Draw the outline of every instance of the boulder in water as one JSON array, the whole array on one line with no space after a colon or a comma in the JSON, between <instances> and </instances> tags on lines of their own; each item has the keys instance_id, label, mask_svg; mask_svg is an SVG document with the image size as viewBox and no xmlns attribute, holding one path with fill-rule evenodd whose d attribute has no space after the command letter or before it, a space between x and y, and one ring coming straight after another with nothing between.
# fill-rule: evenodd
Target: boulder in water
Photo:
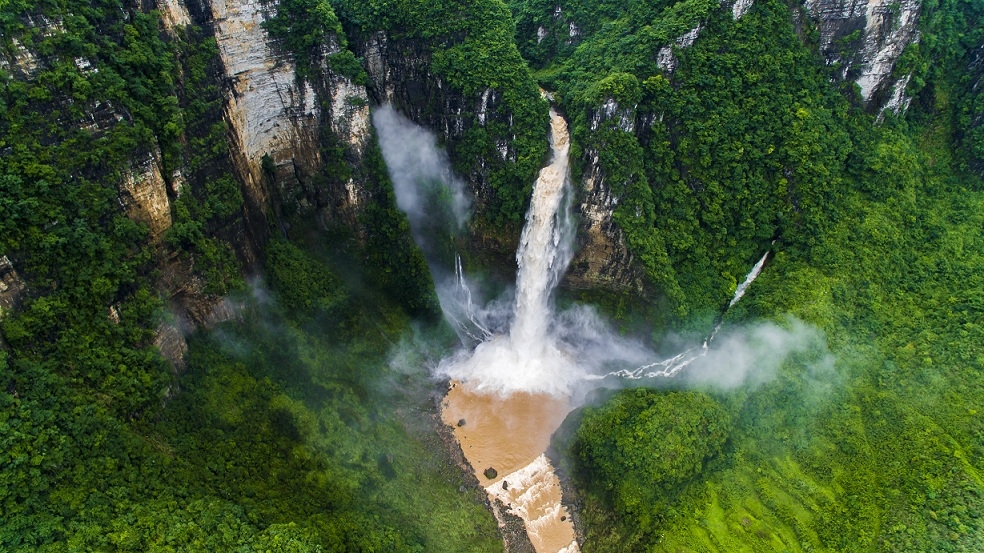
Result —
<instances>
[{"instance_id":1,"label":"boulder in water","mask_svg":"<svg viewBox=\"0 0 984 553\"><path fill-rule=\"evenodd\" d=\"M497 470L492 467L488 467L490 468L485 469L483 473L486 478L490 480L494 479L498 476Z\"/></svg>"}]
</instances>

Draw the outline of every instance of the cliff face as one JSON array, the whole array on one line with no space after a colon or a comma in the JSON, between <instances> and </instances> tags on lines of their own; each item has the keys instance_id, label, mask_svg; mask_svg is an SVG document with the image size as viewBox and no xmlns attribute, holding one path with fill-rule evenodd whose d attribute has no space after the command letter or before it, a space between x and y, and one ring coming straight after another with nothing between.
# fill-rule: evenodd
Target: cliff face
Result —
<instances>
[{"instance_id":1,"label":"cliff face","mask_svg":"<svg viewBox=\"0 0 984 553\"><path fill-rule=\"evenodd\" d=\"M7 256L0 256L0 320L2 320L6 314L14 310L19 306L22 295L26 290L26 285L14 268ZM2 346L2 335L0 335L0 346Z\"/></svg>"},{"instance_id":2,"label":"cliff face","mask_svg":"<svg viewBox=\"0 0 984 553\"><path fill-rule=\"evenodd\" d=\"M576 290L587 289L602 289L612 291L642 293L644 276L627 247L623 232L614 221L613 215L619 201L601 168L598 151L587 149L585 153L586 169L581 183L582 195L577 209L580 221L578 236L577 251L563 282L566 287Z\"/></svg>"},{"instance_id":3,"label":"cliff face","mask_svg":"<svg viewBox=\"0 0 984 553\"><path fill-rule=\"evenodd\" d=\"M275 12L278 3L249 0L213 0L197 1L160 0L157 5L167 31L177 36L184 25L197 25L216 41L221 72L208 77L222 89L221 121L226 128L227 157L219 163L230 166L245 199L243 210L215 230L215 235L230 244L243 262L246 274L257 271L270 222L275 221L283 232L302 219L312 219L322 224L344 225L364 236L359 217L367 204L371 187L364 181L363 156L372 139L367 90L329 68L327 58L341 50L337 36L320 47L315 69L300 77L291 52L263 27ZM186 349L182 335L195 326L207 326L237 317L237 307L208 291L208 283L186 263L172 257L164 259L161 286L168 291L174 321L160 324L154 342L177 370L184 366L181 358ZM344 167L345 178L324 178L325 163ZM162 208L159 226L163 228L166 210ZM132 211L131 216L140 217L142 212ZM142 188L136 194L151 195ZM328 160L323 152L334 154Z\"/></svg>"},{"instance_id":4,"label":"cliff face","mask_svg":"<svg viewBox=\"0 0 984 553\"><path fill-rule=\"evenodd\" d=\"M75 16L69 12L30 10L13 22L14 36L0 42L0 76L45 91L23 107L37 119L56 117L59 124L38 130L38 145L59 144L76 132L88 142L104 140L132 149L123 163L107 162L90 167L80 159L76 175L67 176L116 186L118 211L147 228L146 245L151 253L158 291L167 299L173 318L158 329L156 343L177 368L184 348L179 337L192 328L235 316L204 271L217 269L248 274L258 271L271 221L285 230L302 218L357 229L370 193L363 157L372 140L367 89L329 67L328 58L343 48L337 35L324 42L315 59L316 66L301 79L288 47L269 35L263 24L277 11L277 3L246 0L158 0L155 5L128 5L117 14L89 16L95 33L109 36L106 48L127 48L121 28L133 29L136 15L156 8L163 28L160 58L174 58L173 79L140 82L143 88L167 81L169 89L152 91L159 96L173 94L182 113L162 128L154 127L152 113L136 118L132 110L104 90L79 88L75 96L37 80L65 66L64 39L81 31L62 23ZM10 312L31 289L20 277L27 252L10 251L0 264L0 312ZM121 73L119 63L150 65L155 58L116 60L92 53L67 59L74 67L62 71L98 82L99 71ZM129 142L116 137L141 124L154 133ZM220 260L223 248L235 253L235 259ZM341 176L325 177L326 162ZM141 89L124 89L124 94L141 94ZM114 306L109 319L119 318ZM168 233L177 224L177 235Z\"/></svg>"},{"instance_id":5,"label":"cliff face","mask_svg":"<svg viewBox=\"0 0 984 553\"><path fill-rule=\"evenodd\" d=\"M862 99L871 111L876 112L887 109L897 112L906 110L910 99L904 92L910 76L893 76L894 67L905 48L920 39L917 27L921 5L920 0L805 0L803 7L819 30L818 46L828 65L836 65L840 79L855 81L859 87Z\"/></svg>"},{"instance_id":6,"label":"cliff face","mask_svg":"<svg viewBox=\"0 0 984 553\"><path fill-rule=\"evenodd\" d=\"M158 151L147 153L146 158L133 160L132 165L124 170L120 187L120 201L125 211L130 218L145 224L149 227L152 241L156 242L160 240L164 232L172 226L171 207L168 186L164 178L160 164L160 155ZM175 178L173 182L179 182Z\"/></svg>"},{"instance_id":7,"label":"cliff face","mask_svg":"<svg viewBox=\"0 0 984 553\"><path fill-rule=\"evenodd\" d=\"M273 201L267 178L275 182L279 201L290 199L297 202L290 212L328 207L352 225L365 202L363 190L353 178L329 191L311 190L311 181L324 165L322 151L325 135L329 135L348 148L347 164L357 167L371 138L368 99L366 89L327 67L327 57L341 50L337 38L323 45L318 57L321 67L306 78L300 78L290 52L269 35L263 26L277 7L277 3L245 0L216 0L205 3L201 23L213 30L223 67L224 103L223 117L227 125L231 159L248 198L265 213ZM182 13L181 6L168 7L177 0L162 0L158 8L164 13ZM182 15L164 17L165 22L182 20ZM298 192L308 187L308 197L300 198ZM331 198L318 201L327 194Z\"/></svg>"},{"instance_id":8,"label":"cliff face","mask_svg":"<svg viewBox=\"0 0 984 553\"><path fill-rule=\"evenodd\" d=\"M402 113L415 122L438 133L447 148L456 169L470 185L474 196L476 212L482 213L494 203L496 193L489 181L494 170L516 165L520 154L514 142L517 132L514 128L514 115L503 102L503 91L489 87L467 93L451 85L432 69L432 46L421 40L390 37L386 31L377 31L355 45L357 54L364 59L370 78L369 92L374 103L391 103ZM463 152L465 137L478 129L489 131L490 144L486 144L486 155L468 155ZM516 182L509 185L520 187L533 184L531 178L529 183ZM545 127L542 141L547 139ZM492 126L499 130L492 133Z\"/></svg>"}]
</instances>

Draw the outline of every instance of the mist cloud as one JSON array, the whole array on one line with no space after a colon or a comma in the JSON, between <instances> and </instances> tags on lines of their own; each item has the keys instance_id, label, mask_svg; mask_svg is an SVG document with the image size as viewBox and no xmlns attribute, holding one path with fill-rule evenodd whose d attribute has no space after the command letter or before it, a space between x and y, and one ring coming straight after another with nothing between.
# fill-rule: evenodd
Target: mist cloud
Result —
<instances>
[{"instance_id":1,"label":"mist cloud","mask_svg":"<svg viewBox=\"0 0 984 553\"><path fill-rule=\"evenodd\" d=\"M730 389L746 384L754 386L767 382L775 378L781 365L795 356L813 373L833 373L834 357L830 354L823 334L815 327L789 316L780 324L769 321L751 323L724 330L709 346L706 354L696 360L681 373L682 380L689 385L709 386L721 389Z\"/></svg>"},{"instance_id":2,"label":"mist cloud","mask_svg":"<svg viewBox=\"0 0 984 553\"><path fill-rule=\"evenodd\" d=\"M399 114L390 104L385 104L374 110L372 119L395 192L398 206L409 218L419 247L428 239L419 231L430 225L442 206L434 205L435 195L445 200L456 231L465 224L470 216L471 203L467 185L453 174L447 153L438 146L435 134Z\"/></svg>"}]
</instances>

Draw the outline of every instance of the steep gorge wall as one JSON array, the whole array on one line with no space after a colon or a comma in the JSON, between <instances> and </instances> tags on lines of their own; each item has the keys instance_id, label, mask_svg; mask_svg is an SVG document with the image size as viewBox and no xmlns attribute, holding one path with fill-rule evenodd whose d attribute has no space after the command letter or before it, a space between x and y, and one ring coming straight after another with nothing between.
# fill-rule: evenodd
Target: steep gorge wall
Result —
<instances>
[{"instance_id":1,"label":"steep gorge wall","mask_svg":"<svg viewBox=\"0 0 984 553\"><path fill-rule=\"evenodd\" d=\"M362 156L371 139L367 89L328 67L327 58L341 50L337 35L323 45L318 55L319 70L300 76L290 51L277 39L270 36L264 26L278 7L276 2L225 0L206 1L198 7L192 1L188 4L199 12L193 23L211 30L216 41L223 71L218 77L222 84L224 98L223 119L227 126L231 160L248 196L263 212L287 198L306 205L294 207L291 211L326 208L343 215L346 224L355 225L360 208L366 201L365 188L352 180L347 181L327 192L331 199L319 201L327 191L312 189L312 181L327 162L322 155L328 135L347 149L345 160L331 159L333 163L344 162L356 169L361 164ZM164 13L182 13L182 6L174 0L163 0L158 7ZM165 22L183 20L179 15L163 17ZM275 183L273 190L268 179Z\"/></svg>"},{"instance_id":2,"label":"steep gorge wall","mask_svg":"<svg viewBox=\"0 0 984 553\"><path fill-rule=\"evenodd\" d=\"M156 341L175 366L180 366L180 336L196 326L207 326L236 315L234 307L223 299L204 261L225 263L224 271L249 275L259 271L272 222L283 231L303 218L359 230L361 213L378 185L363 167L363 158L372 141L367 89L328 66L327 58L343 48L337 35L325 41L316 61L320 66L301 78L289 50L263 27L277 8L277 2L234 1L160 0L156 6L129 5L116 16L92 15L96 33L114 34L144 9L157 8L176 71L168 94L176 95L179 133L171 138L159 133L135 147L121 166L102 166L86 178L115 182L119 211L148 228L147 242L159 292L167 298L171 317L158 328ZM79 31L62 20L76 17L70 12L42 12L40 8L21 14L13 24L18 34L0 44L0 68L6 77L43 90L37 76L57 72L64 58L62 36ZM121 127L135 124L130 111L98 90L90 95L95 99L74 107L76 100L56 90L51 98L28 108L40 119L53 109L80 114L77 121L60 121L62 136L81 131L88 140L112 139ZM32 288L17 275L25 252L11 251L4 259L3 309L9 313ZM74 58L74 72L91 78L107 68L107 59L91 55ZM234 267L213 257L226 247L235 253ZM37 49L40 41L55 42L56 51ZM326 163L342 179L325 177ZM110 319L117 319L115 303L109 309ZM41 139L56 143L64 139L53 136ZM214 39L214 58L207 44Z\"/></svg>"},{"instance_id":3,"label":"steep gorge wall","mask_svg":"<svg viewBox=\"0 0 984 553\"><path fill-rule=\"evenodd\" d=\"M921 5L918 0L895 2L887 0L807 0L802 7L793 9L793 23L800 28L815 28L816 45L827 64L837 68L836 78L856 83L866 109L875 114L887 109L897 113L906 110L911 99L904 94L910 75L896 75L895 65L904 50L919 39L918 23ZM581 157L581 192L579 209L581 217L580 247L566 281L568 287L642 290L642 269L626 245L625 235L613 218L615 208L622 199L617 191L624 189L625 183L613 182L600 163L597 148L586 146ZM520 40L536 64L547 66L557 56L570 56L582 42L592 40L591 33L599 31L597 22L584 19L583 7L558 1L547 11L533 15L524 14L519 22ZM639 119L634 105L621 106L613 97L603 97L587 108L586 119L591 134L610 128L634 135L634 140L645 142L648 122ZM678 63L677 54L701 40L707 21L702 20L654 53L656 65L671 82ZM755 8L754 0L740 0L735 2L723 2L718 11L727 11L736 22Z\"/></svg>"},{"instance_id":4,"label":"steep gorge wall","mask_svg":"<svg viewBox=\"0 0 984 553\"><path fill-rule=\"evenodd\" d=\"M457 161L458 168L467 170L462 176L470 183L479 211L492 203L494 192L489 183L488 161L482 158L469 160L458 159L457 151L472 127L485 127L493 121L510 128L510 114L501 109L502 92L488 88L470 96L445 82L443 78L432 71L431 47L422 41L409 39L393 39L384 31L377 31L355 45L359 56L364 58L370 79L370 90L374 104L390 103L411 120L436 132L448 147L450 156ZM497 137L493 142L502 163L515 163L517 155L514 145L504 137Z\"/></svg>"},{"instance_id":5,"label":"steep gorge wall","mask_svg":"<svg viewBox=\"0 0 984 553\"><path fill-rule=\"evenodd\" d=\"M442 146L446 147L454 172L469 184L473 198L467 241L458 245L467 252L465 264L476 263L510 278L514 274L516 248L533 181L547 160L548 104L540 96L535 79L515 46L511 14L503 3L493 0L467 0L459 4L336 0L334 4L353 49L367 71L370 98L374 104L391 103L400 113L436 133Z\"/></svg>"},{"instance_id":6,"label":"steep gorge wall","mask_svg":"<svg viewBox=\"0 0 984 553\"><path fill-rule=\"evenodd\" d=\"M576 210L580 224L576 252L563 283L565 287L575 290L599 289L617 292L644 293L646 280L643 269L629 250L624 233L613 218L620 200L618 191L625 183L612 183L602 166L599 151L594 147L585 147L581 160L584 165L579 183L580 189ZM615 132L634 133L636 126L636 116L635 107L622 107L615 99L609 99L590 114L590 130L595 132L604 126Z\"/></svg>"}]
</instances>

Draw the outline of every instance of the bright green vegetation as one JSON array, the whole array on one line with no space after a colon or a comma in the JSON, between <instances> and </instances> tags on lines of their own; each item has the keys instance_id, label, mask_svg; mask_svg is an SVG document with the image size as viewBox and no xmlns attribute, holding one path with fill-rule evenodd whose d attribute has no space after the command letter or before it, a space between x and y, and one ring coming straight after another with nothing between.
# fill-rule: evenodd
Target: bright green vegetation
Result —
<instances>
[{"instance_id":1,"label":"bright green vegetation","mask_svg":"<svg viewBox=\"0 0 984 553\"><path fill-rule=\"evenodd\" d=\"M635 3L627 7L615 4L573 3L560 19L530 13L532 5L521 10L520 29L544 24L551 34L537 45L527 43L527 52L543 69L539 72L549 88L556 89L572 120L574 138L581 151L596 151L607 182L621 197L615 217L637 257L666 300L662 317L703 327L724 305L743 276L776 236L791 242L814 235L830 216L823 211L840 185L842 166L852 145L844 127L848 107L826 84L826 76L792 29L788 8L781 2L761 2L738 23L715 2L689 0L676 3ZM671 81L657 65L654 52L700 23L705 26L695 46L678 52L679 64ZM563 21L572 21L585 37L576 47L556 44L557 58L546 57L552 40L568 37ZM606 100L616 101L615 116L599 123L595 113Z\"/></svg>"},{"instance_id":2,"label":"bright green vegetation","mask_svg":"<svg viewBox=\"0 0 984 553\"><path fill-rule=\"evenodd\" d=\"M533 77L552 90L571 121L578 169L594 152L620 202L614 217L657 292L649 326L702 336L753 262L770 247L776 254L745 300L726 315L728 325L792 315L822 330L827 344L785 360L773 380L732 390L632 390L615 393L567 421L566 466L582 494L587 551L978 551L984 541L984 325L984 143L981 70L967 68L984 41L982 3L970 0L925 1L919 45L908 48L896 72L912 72L913 105L904 117L866 113L852 85L832 84L816 53L808 24L798 35L785 2L761 0L738 22L716 0L551 2L479 0L457 2L284 0L265 26L295 60L299 75L316 83L330 70L367 84L364 62L353 55L375 31L384 30L408 77L441 79L444 92L421 99L419 119L443 122L442 99L463 96L462 134L447 145L459 174L483 181L475 233L510 237L522 218L533 177L546 156L546 110ZM163 32L157 18L118 1L10 0L0 8L0 45L6 61L22 57L22 46L39 55L29 74L12 65L0 70L0 250L30 285L22 305L0 323L0 551L84 551L489 551L501 549L493 520L443 451L424 368L449 345L425 262L395 204L378 148L369 146L355 166L351 152L326 130L320 144L324 170L296 187L281 182L271 157L262 163L273 203L264 215L244 197L229 160L216 43L195 27ZM190 335L185 372L176 376L153 345L155 327L168 317L160 292L163 264L190 272L208 294L228 295L241 306L236 320ZM179 170L186 184L172 203L172 227L159 238L122 212L119 185L152 156L170 185ZM320 193L351 179L365 184L369 202L354 226L314 223ZM252 229L268 289L245 285L239 240ZM704 27L694 46L674 51L679 64L671 75L657 67L654 53L699 23ZM476 110L487 88L501 99L481 126ZM619 313L638 299L598 292ZM56 33L30 27L41 15L58 23ZM498 148L505 139L517 158L502 160ZM325 42L340 49L321 60ZM833 368L816 369L830 351ZM612 117L595 119L602 104Z\"/></svg>"},{"instance_id":3,"label":"bright green vegetation","mask_svg":"<svg viewBox=\"0 0 984 553\"><path fill-rule=\"evenodd\" d=\"M618 515L632 520L637 527L651 527L654 517L667 507L667 500L679 487L701 471L705 460L719 453L729 431L728 414L717 402L705 395L695 392L673 392L664 395L650 390L638 389L618 394L602 407L587 410L578 428L574 446L579 462L590 477L589 486L609 496Z\"/></svg>"},{"instance_id":4,"label":"bright green vegetation","mask_svg":"<svg viewBox=\"0 0 984 553\"><path fill-rule=\"evenodd\" d=\"M732 421L722 448L696 472L665 464L661 472L673 485L655 478L643 485L640 470L674 459L703 459L707 450L693 432L694 410L680 405L659 427L648 418L653 409L628 392L582 414L567 447L573 480L583 492L587 540L584 551L977 551L984 542L984 421L981 417L984 262L984 184L970 169L980 162L974 116L980 112L979 72L967 72L972 49L984 43L979 2L926 3L923 16L924 39L903 61L915 70L912 111L902 120L886 113L884 124L862 111L852 86L834 91L816 58L794 32L786 5L761 0L737 23L728 10L691 0L669 5L573 3L558 20L544 3L516 3L521 46L567 105L581 149L596 149L610 185L623 189L617 224L676 314L665 322L685 328L705 329L746 271L774 237L776 255L744 300L726 316L729 325L792 314L822 329L836 360L833 373L816 373L809 357L788 360L770 383L726 392L705 389L706 397ZM653 49L689 29L699 19L705 26L694 46L676 51L680 66L669 76L654 67ZM609 98L625 111L591 131L591 116ZM529 40L538 25L545 25L560 42ZM575 21L583 40L567 44L566 21ZM624 490L653 497L649 501L627 504ZM652 401L670 402L677 392L661 392ZM637 126L630 133L619 128L625 116Z\"/></svg>"},{"instance_id":5,"label":"bright green vegetation","mask_svg":"<svg viewBox=\"0 0 984 553\"><path fill-rule=\"evenodd\" d=\"M412 245L405 218L396 209L377 148L365 154L373 205L364 215L365 249L348 233L323 248L303 250L283 239L267 243L262 260L272 290L250 298L231 241L243 235L245 201L229 160L216 43L191 26L165 35L156 16L113 1L94 4L68 0L41 3L5 2L0 9L0 45L8 61L22 55L21 46L39 54L34 63L0 69L0 255L8 256L29 287L20 307L0 322L0 551L493 551L501 548L495 525L476 491L460 491L462 476L436 435L423 353L392 370L386 353L412 332L436 334L434 344L447 339L430 326L411 327L411 316L434 317L437 303L423 257ZM186 372L176 376L153 345L156 325L170 319L158 290L163 265L185 267L208 294L230 294L243 306L236 321L190 336ZM166 181L179 169L184 181L179 198L172 198L172 227L157 238L122 211L120 185L126 173L146 171L152 152ZM317 184L348 177L338 162L316 177ZM298 219L296 240L312 224ZM333 17L327 4L318 4L327 22ZM43 16L58 25L32 27Z\"/></svg>"},{"instance_id":6,"label":"bright green vegetation","mask_svg":"<svg viewBox=\"0 0 984 553\"><path fill-rule=\"evenodd\" d=\"M321 70L318 65L326 45L333 45L340 50L327 56L327 67L336 73L347 76L361 84L365 84L367 79L364 69L351 51L347 47L347 42L336 14L327 0L284 0L276 4L276 13L262 24L270 36L281 39L281 45L294 55L298 75L305 76L316 74Z\"/></svg>"}]
</instances>

